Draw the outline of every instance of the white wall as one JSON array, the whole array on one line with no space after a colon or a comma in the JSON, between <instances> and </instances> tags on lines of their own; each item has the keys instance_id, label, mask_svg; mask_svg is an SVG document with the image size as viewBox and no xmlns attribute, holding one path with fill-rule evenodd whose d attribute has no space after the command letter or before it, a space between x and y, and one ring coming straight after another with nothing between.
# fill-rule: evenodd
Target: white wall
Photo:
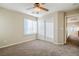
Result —
<instances>
[{"instance_id":1,"label":"white wall","mask_svg":"<svg viewBox=\"0 0 79 59\"><path fill-rule=\"evenodd\" d=\"M76 9L68 11L65 12L65 16L75 15L79 14L79 8Z\"/></svg>"},{"instance_id":2,"label":"white wall","mask_svg":"<svg viewBox=\"0 0 79 59\"><path fill-rule=\"evenodd\" d=\"M62 11L58 12L58 43L60 44L64 44L65 42L65 19L64 12L60 12Z\"/></svg>"},{"instance_id":3,"label":"white wall","mask_svg":"<svg viewBox=\"0 0 79 59\"><path fill-rule=\"evenodd\" d=\"M0 8L0 48L3 47L7 46L18 43L23 42L24 42L36 39L36 35L32 35L24 36L24 31L23 27L24 29L24 23L23 25L24 21L24 17L34 20L32 19L36 19L33 17L28 15L22 14L18 12L12 11L2 8Z\"/></svg>"},{"instance_id":4,"label":"white wall","mask_svg":"<svg viewBox=\"0 0 79 59\"><path fill-rule=\"evenodd\" d=\"M55 12L53 15L54 19L54 43L57 44L64 44L65 42L65 23L64 12L58 11L59 12Z\"/></svg>"}]
</instances>

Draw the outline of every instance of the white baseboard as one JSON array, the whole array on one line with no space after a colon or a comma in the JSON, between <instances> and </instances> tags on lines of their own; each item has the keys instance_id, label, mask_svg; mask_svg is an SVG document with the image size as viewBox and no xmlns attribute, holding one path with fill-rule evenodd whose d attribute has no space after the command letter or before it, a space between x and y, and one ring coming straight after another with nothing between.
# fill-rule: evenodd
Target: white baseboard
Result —
<instances>
[{"instance_id":1,"label":"white baseboard","mask_svg":"<svg viewBox=\"0 0 79 59\"><path fill-rule=\"evenodd\" d=\"M59 43L55 42L51 41L53 42L46 40L42 39L38 39L41 40L45 41L58 45L64 45L64 43Z\"/></svg>"},{"instance_id":2,"label":"white baseboard","mask_svg":"<svg viewBox=\"0 0 79 59\"><path fill-rule=\"evenodd\" d=\"M15 43L3 46L0 47L1 48L9 47L10 46L17 45L22 43L27 42L34 40L37 40L35 39L28 39L28 40ZM45 41L55 44L59 45L63 45L65 43L59 43L47 41L48 40L43 40L44 41ZM40 39L38 40L42 40L42 39Z\"/></svg>"},{"instance_id":3,"label":"white baseboard","mask_svg":"<svg viewBox=\"0 0 79 59\"><path fill-rule=\"evenodd\" d=\"M52 43L59 45L64 45L64 43L60 43L54 42Z\"/></svg>"},{"instance_id":4,"label":"white baseboard","mask_svg":"<svg viewBox=\"0 0 79 59\"><path fill-rule=\"evenodd\" d=\"M15 43L3 46L0 47L1 48L9 47L10 46L16 45L26 42L28 42L36 39L28 39L28 40Z\"/></svg>"}]
</instances>

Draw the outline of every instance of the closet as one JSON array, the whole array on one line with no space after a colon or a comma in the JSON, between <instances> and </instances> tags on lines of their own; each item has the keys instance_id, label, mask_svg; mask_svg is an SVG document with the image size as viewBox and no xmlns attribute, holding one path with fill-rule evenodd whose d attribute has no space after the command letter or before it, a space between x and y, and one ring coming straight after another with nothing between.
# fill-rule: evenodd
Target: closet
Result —
<instances>
[{"instance_id":1,"label":"closet","mask_svg":"<svg viewBox=\"0 0 79 59\"><path fill-rule=\"evenodd\" d=\"M44 19L46 18L42 18L38 19L38 39L46 41L53 42L54 36L54 32L53 34L54 30L54 24L53 19L49 18L51 19L48 18Z\"/></svg>"}]
</instances>

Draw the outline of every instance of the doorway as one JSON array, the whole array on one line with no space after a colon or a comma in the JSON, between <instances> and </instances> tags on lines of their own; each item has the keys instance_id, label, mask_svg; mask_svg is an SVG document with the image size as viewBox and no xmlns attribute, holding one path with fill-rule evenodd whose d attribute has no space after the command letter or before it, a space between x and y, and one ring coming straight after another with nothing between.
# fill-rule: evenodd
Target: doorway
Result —
<instances>
[{"instance_id":1,"label":"doorway","mask_svg":"<svg viewBox=\"0 0 79 59\"><path fill-rule=\"evenodd\" d=\"M65 34L65 38L66 44L68 44L79 45L79 14L76 15L66 16L65 21L65 32L66 30Z\"/></svg>"}]
</instances>

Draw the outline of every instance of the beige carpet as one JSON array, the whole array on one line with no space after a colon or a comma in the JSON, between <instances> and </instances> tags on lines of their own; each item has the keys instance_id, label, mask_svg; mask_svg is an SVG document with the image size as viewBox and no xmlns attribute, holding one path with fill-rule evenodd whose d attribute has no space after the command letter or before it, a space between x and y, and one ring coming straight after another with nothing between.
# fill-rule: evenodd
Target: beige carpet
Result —
<instances>
[{"instance_id":1,"label":"beige carpet","mask_svg":"<svg viewBox=\"0 0 79 59\"><path fill-rule=\"evenodd\" d=\"M79 47L78 46L66 45L55 45L51 43L45 41L39 40L35 40L33 41L32 41L20 44L12 46L5 48L0 49L0 55L3 56L78 56L79 54Z\"/></svg>"}]
</instances>

